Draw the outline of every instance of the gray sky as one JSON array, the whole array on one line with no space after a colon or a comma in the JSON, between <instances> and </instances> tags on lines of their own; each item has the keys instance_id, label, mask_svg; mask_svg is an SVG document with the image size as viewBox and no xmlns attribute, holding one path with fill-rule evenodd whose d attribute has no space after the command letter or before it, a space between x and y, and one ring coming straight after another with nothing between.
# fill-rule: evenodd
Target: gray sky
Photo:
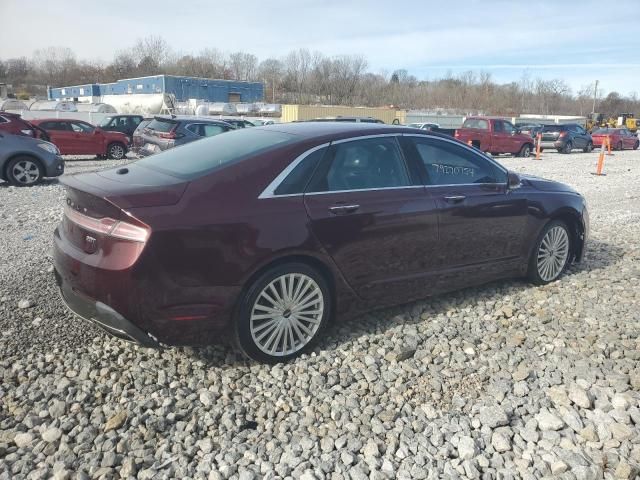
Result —
<instances>
[{"instance_id":1,"label":"gray sky","mask_svg":"<svg viewBox=\"0 0 640 480\"><path fill-rule=\"evenodd\" d=\"M389 1L283 0L244 0L240 2L155 0L151 2L112 0L93 2L70 0L41 1L25 0L0 0L0 58L31 55L35 49L46 46L68 46L81 58L97 58L108 62L117 50L131 46L138 37L161 35L177 52L194 53L209 46L228 52L241 50L255 54L261 59L282 56L292 49L303 47L329 54L364 54L373 72L403 68L421 79L441 77L449 70L454 74L471 69L489 71L498 82L518 80L526 73L532 78L563 78L576 90L598 79L605 91L617 90L624 94L640 91L640 0L618 0L610 3L588 0L460 0L453 2L422 0Z\"/></svg>"}]
</instances>

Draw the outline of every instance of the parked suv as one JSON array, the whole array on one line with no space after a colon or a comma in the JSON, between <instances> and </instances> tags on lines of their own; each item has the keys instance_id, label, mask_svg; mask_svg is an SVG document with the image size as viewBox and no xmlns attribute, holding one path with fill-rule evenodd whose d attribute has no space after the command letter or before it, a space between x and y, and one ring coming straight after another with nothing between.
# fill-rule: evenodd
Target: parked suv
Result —
<instances>
[{"instance_id":1,"label":"parked suv","mask_svg":"<svg viewBox=\"0 0 640 480\"><path fill-rule=\"evenodd\" d=\"M249 121L243 119L231 118L222 118L221 120L237 128L245 128L257 126L255 124Z\"/></svg>"},{"instance_id":2,"label":"parked suv","mask_svg":"<svg viewBox=\"0 0 640 480\"><path fill-rule=\"evenodd\" d=\"M107 117L101 122L97 126L106 131L115 131L123 133L131 139L132 136L138 126L144 117L140 115L115 115Z\"/></svg>"},{"instance_id":3,"label":"parked suv","mask_svg":"<svg viewBox=\"0 0 640 480\"><path fill-rule=\"evenodd\" d=\"M377 123L381 124L385 123L381 120L373 117L362 117L334 116L329 117L325 117L317 118L307 121L318 122L345 122L368 123Z\"/></svg>"},{"instance_id":4,"label":"parked suv","mask_svg":"<svg viewBox=\"0 0 640 480\"><path fill-rule=\"evenodd\" d=\"M53 177L61 175L64 171L64 162L57 147L53 144L39 139L35 139L25 135L16 135L5 132L0 132L0 179L5 180L16 186L26 186L38 183L45 177Z\"/></svg>"},{"instance_id":5,"label":"parked suv","mask_svg":"<svg viewBox=\"0 0 640 480\"><path fill-rule=\"evenodd\" d=\"M545 125L542 131L541 148L554 148L560 153L569 154L574 149L580 149L587 153L593 151L593 141L591 135L584 128L577 124L564 124L562 125Z\"/></svg>"},{"instance_id":6,"label":"parked suv","mask_svg":"<svg viewBox=\"0 0 640 480\"><path fill-rule=\"evenodd\" d=\"M101 158L121 159L125 157L129 146L129 138L124 134L119 132L105 131L86 122L80 120L52 118L33 120L32 123L45 130L51 138L51 142L55 144L63 155L96 155Z\"/></svg>"},{"instance_id":7,"label":"parked suv","mask_svg":"<svg viewBox=\"0 0 640 480\"><path fill-rule=\"evenodd\" d=\"M140 144L134 152L141 156L146 156L197 140L227 132L236 128L225 122L204 117L186 116L173 116L157 116L145 127L136 143Z\"/></svg>"},{"instance_id":8,"label":"parked suv","mask_svg":"<svg viewBox=\"0 0 640 480\"><path fill-rule=\"evenodd\" d=\"M35 138L41 139L45 141L50 141L49 137L46 131L31 123L25 120L18 114L6 112L0 112L0 132L5 132L17 135L24 135Z\"/></svg>"}]
</instances>

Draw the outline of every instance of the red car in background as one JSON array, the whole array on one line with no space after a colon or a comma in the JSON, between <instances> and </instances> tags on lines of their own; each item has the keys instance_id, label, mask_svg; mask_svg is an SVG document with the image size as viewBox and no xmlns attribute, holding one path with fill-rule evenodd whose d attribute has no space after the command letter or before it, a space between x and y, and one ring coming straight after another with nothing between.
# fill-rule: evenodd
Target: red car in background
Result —
<instances>
[{"instance_id":1,"label":"red car in background","mask_svg":"<svg viewBox=\"0 0 640 480\"><path fill-rule=\"evenodd\" d=\"M456 139L465 143L471 143L472 146L484 152L490 153L493 155L508 153L520 157L528 157L533 150L534 144L533 139L530 135L524 134L512 124L506 120L486 117L468 117L464 122L461 128L456 130L454 135Z\"/></svg>"},{"instance_id":2,"label":"red car in background","mask_svg":"<svg viewBox=\"0 0 640 480\"><path fill-rule=\"evenodd\" d=\"M594 147L601 147L607 136L610 138L611 148L615 150L632 149L638 149L640 142L637 135L625 128L600 128L591 133Z\"/></svg>"},{"instance_id":3,"label":"red car in background","mask_svg":"<svg viewBox=\"0 0 640 480\"><path fill-rule=\"evenodd\" d=\"M58 147L62 155L96 155L100 158L123 159L129 148L129 141L128 136L121 132L107 131L80 120L51 118L53 119L42 119L32 120L33 124L45 130L50 137L50 141Z\"/></svg>"},{"instance_id":4,"label":"red car in background","mask_svg":"<svg viewBox=\"0 0 640 480\"><path fill-rule=\"evenodd\" d=\"M0 132L5 132L16 135L23 135L28 136L46 141L50 141L48 134L41 128L25 120L18 114L6 112L0 112Z\"/></svg>"}]
</instances>

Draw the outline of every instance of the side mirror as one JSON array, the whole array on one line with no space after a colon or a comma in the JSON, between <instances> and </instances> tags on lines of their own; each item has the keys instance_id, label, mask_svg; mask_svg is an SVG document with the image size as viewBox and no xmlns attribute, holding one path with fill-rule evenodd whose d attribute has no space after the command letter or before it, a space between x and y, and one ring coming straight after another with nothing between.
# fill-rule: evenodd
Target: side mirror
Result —
<instances>
[{"instance_id":1,"label":"side mirror","mask_svg":"<svg viewBox=\"0 0 640 480\"><path fill-rule=\"evenodd\" d=\"M507 186L509 190L513 190L521 187L521 180L518 174L514 172L509 171L508 174Z\"/></svg>"}]
</instances>

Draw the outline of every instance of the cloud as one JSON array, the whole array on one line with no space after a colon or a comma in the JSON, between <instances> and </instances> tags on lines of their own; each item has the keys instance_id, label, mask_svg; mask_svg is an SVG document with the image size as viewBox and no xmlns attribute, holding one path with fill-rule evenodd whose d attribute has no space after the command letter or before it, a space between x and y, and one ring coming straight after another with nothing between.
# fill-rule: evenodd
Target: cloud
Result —
<instances>
[{"instance_id":1,"label":"cloud","mask_svg":"<svg viewBox=\"0 0 640 480\"><path fill-rule=\"evenodd\" d=\"M483 70L495 72L497 78L518 79L522 70L570 78L579 83L597 74L609 77L612 89L632 88L631 75L637 76L640 42L637 32L640 16L637 0L617 0L615 11L622 14L602 16L602 1L584 0L575 8L566 8L554 0L527 2L500 0L475 0L453 3L431 0L406 0L402 2L383 0L282 0L276 1L244 0L241 5L228 5L202 0L177 3L173 0L156 0L152 8L147 3L124 0L110 0L108 9L89 8L80 0L59 0L46 10L37 2L4 2L0 0L0 17L27 19L28 36L24 34L25 22L6 21L0 34L1 56L30 55L34 49L52 44L70 47L81 57L110 60L116 51L131 46L137 38L151 34L163 36L177 52L192 53L211 46L227 51L241 50L256 54L259 58L280 57L295 48L306 48L330 55L365 54L372 71L406 68L415 75L430 77L443 70Z\"/></svg>"}]
</instances>

